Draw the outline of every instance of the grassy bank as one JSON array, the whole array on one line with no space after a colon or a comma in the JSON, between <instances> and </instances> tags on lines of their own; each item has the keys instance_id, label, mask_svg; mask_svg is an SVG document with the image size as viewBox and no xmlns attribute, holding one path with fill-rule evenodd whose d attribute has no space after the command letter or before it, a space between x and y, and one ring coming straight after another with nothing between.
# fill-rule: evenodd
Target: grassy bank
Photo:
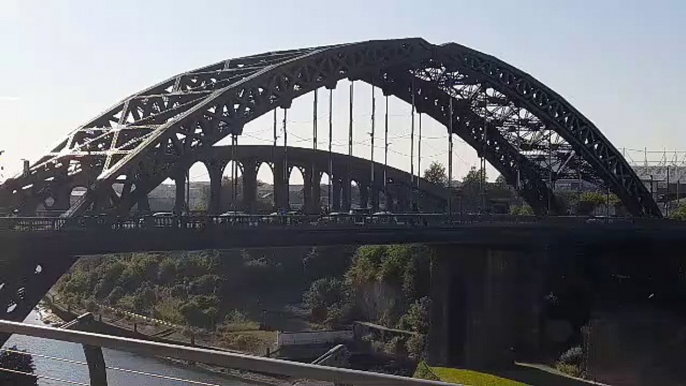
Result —
<instances>
[{"instance_id":1,"label":"grassy bank","mask_svg":"<svg viewBox=\"0 0 686 386\"><path fill-rule=\"evenodd\" d=\"M470 370L453 368L439 367L431 367L422 361L418 366L414 376L416 378L426 379L473 386L527 386L527 384L500 377L490 374Z\"/></svg>"}]
</instances>

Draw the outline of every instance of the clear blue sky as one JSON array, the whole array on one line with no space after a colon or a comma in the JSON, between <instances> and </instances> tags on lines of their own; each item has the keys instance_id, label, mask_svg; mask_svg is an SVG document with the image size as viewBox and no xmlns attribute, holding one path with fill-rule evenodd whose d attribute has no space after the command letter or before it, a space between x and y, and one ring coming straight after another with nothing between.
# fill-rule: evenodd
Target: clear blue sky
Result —
<instances>
[{"instance_id":1,"label":"clear blue sky","mask_svg":"<svg viewBox=\"0 0 686 386\"><path fill-rule=\"evenodd\" d=\"M72 129L129 94L175 74L227 58L273 50L373 39L419 36L433 43L454 41L494 55L526 71L556 90L592 120L618 147L686 149L684 97L686 89L686 3L682 0L660 0L488 1L433 0L261 1L138 1L1 0L0 11L0 149L7 150L2 162L11 167L18 167L21 157L34 160ZM463 172L476 159L466 148L455 165ZM398 140L393 146L396 152L409 153L409 144ZM399 165L410 163L394 152L392 161ZM424 149L428 160L440 152ZM441 132L427 124L427 132ZM308 133L305 121L301 133ZM443 149L441 140L434 145Z\"/></svg>"}]
</instances>

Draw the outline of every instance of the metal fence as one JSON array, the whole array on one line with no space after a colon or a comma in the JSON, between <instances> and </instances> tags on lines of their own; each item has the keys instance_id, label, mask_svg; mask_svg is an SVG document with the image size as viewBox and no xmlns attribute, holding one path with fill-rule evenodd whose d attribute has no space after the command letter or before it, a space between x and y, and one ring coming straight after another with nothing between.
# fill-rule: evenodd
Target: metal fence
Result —
<instances>
[{"instance_id":1,"label":"metal fence","mask_svg":"<svg viewBox=\"0 0 686 386\"><path fill-rule=\"evenodd\" d=\"M217 229L285 227L305 227L334 228L342 226L391 227L405 228L422 226L443 227L461 226L467 224L537 224L553 226L589 225L670 226L679 225L679 222L665 219L647 219L628 217L576 216L542 217L530 216L465 214L449 216L445 214L385 214L367 215L338 213L327 215L284 215L180 216L146 216L136 217L86 216L74 218L14 217L0 217L0 232L27 232L105 230L125 231L130 230L169 229L185 229L194 230Z\"/></svg>"},{"instance_id":2,"label":"metal fence","mask_svg":"<svg viewBox=\"0 0 686 386\"><path fill-rule=\"evenodd\" d=\"M331 382L335 384L355 385L394 386L442 386L455 385L442 382L423 380L392 375L316 365L199 348L152 342L85 332L54 328L0 320L0 333L15 334L82 344L86 348L99 347L128 352L146 356L168 357L222 367L285 377L294 381L304 379ZM135 369L115 369L135 372ZM42 374L43 378L50 377ZM98 386L103 383L99 380ZM189 383L200 383L191 381Z\"/></svg>"}]
</instances>

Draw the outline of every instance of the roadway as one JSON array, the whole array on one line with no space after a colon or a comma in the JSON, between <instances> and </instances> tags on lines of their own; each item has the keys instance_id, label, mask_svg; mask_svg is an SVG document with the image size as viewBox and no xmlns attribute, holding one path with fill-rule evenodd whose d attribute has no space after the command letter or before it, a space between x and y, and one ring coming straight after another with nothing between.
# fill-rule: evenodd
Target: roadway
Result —
<instances>
[{"instance_id":1,"label":"roadway","mask_svg":"<svg viewBox=\"0 0 686 386\"><path fill-rule=\"evenodd\" d=\"M59 219L55 218L0 218L0 241L7 249L16 248L21 252L44 253L61 253L71 255L86 255L142 251L162 251L340 245L400 244L405 243L450 244L515 248L537 248L545 245L579 243L610 246L631 243L665 243L676 246L686 244L684 236L686 224L667 220L631 219L543 218L520 216L460 216L449 221L442 215L412 215L408 216L368 216L361 219L354 216L342 216L334 222L329 218L298 216L238 216L230 218L209 216L146 218L119 220L107 220L100 218Z\"/></svg>"}]
</instances>

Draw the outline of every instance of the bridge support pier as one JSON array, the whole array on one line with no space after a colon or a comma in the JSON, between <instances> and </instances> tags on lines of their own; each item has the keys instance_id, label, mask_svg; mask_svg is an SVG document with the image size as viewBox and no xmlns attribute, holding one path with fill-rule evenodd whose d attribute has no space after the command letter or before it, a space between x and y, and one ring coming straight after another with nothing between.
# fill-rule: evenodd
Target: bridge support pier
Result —
<instances>
[{"instance_id":1,"label":"bridge support pier","mask_svg":"<svg viewBox=\"0 0 686 386\"><path fill-rule=\"evenodd\" d=\"M369 197L370 203L372 210L373 214L379 211L379 190L376 186L371 186L369 189Z\"/></svg>"},{"instance_id":2,"label":"bridge support pier","mask_svg":"<svg viewBox=\"0 0 686 386\"><path fill-rule=\"evenodd\" d=\"M332 184L332 195L331 212L339 212L341 209L341 196L342 184L340 179L334 176Z\"/></svg>"},{"instance_id":3,"label":"bridge support pier","mask_svg":"<svg viewBox=\"0 0 686 386\"><path fill-rule=\"evenodd\" d=\"M394 201L395 199L393 193L391 193L388 187L384 195L385 202L384 205L384 210L390 212L395 212L395 208Z\"/></svg>"},{"instance_id":4,"label":"bridge support pier","mask_svg":"<svg viewBox=\"0 0 686 386\"><path fill-rule=\"evenodd\" d=\"M313 169L309 167L304 169L303 180L304 178L303 193L303 205L301 209L304 214L311 214L313 205L312 201L313 181Z\"/></svg>"},{"instance_id":5,"label":"bridge support pier","mask_svg":"<svg viewBox=\"0 0 686 386\"><path fill-rule=\"evenodd\" d=\"M42 248L31 242L29 238L22 240L8 240L4 238L3 243L3 249L0 253L0 319L19 322L23 321L56 282L71 266L78 258L59 251L56 251L54 247ZM0 346L10 337L0 333Z\"/></svg>"},{"instance_id":6,"label":"bridge support pier","mask_svg":"<svg viewBox=\"0 0 686 386\"><path fill-rule=\"evenodd\" d=\"M242 205L243 209L246 213L253 214L256 212L257 194L257 169L258 165L257 161L251 160L247 160L243 162L243 201Z\"/></svg>"},{"instance_id":7,"label":"bridge support pier","mask_svg":"<svg viewBox=\"0 0 686 386\"><path fill-rule=\"evenodd\" d=\"M357 187L359 188L360 200L360 208L367 208L369 205L369 187L366 185L361 184Z\"/></svg>"},{"instance_id":8,"label":"bridge support pier","mask_svg":"<svg viewBox=\"0 0 686 386\"><path fill-rule=\"evenodd\" d=\"M345 174L342 179L342 199L341 210L344 212L349 212L351 208L351 180L349 174Z\"/></svg>"},{"instance_id":9,"label":"bridge support pier","mask_svg":"<svg viewBox=\"0 0 686 386\"><path fill-rule=\"evenodd\" d=\"M217 163L212 163L206 166L209 172L210 182L210 195L208 209L208 213L211 214L216 215L221 213L222 209L221 194L222 196L222 176L225 165L221 165Z\"/></svg>"},{"instance_id":10,"label":"bridge support pier","mask_svg":"<svg viewBox=\"0 0 686 386\"><path fill-rule=\"evenodd\" d=\"M429 361L432 365L455 366L470 368L495 368L510 365L513 361L516 353L530 352L538 349L540 304L543 275L537 264L536 253L532 259L531 251L445 245L434 247L431 266L431 295L432 299L431 320L431 329L429 333Z\"/></svg>"},{"instance_id":11,"label":"bridge support pier","mask_svg":"<svg viewBox=\"0 0 686 386\"><path fill-rule=\"evenodd\" d=\"M286 211L290 208L289 203L289 182L288 177L290 173L286 168L283 161L274 163L274 184L275 206L276 212Z\"/></svg>"},{"instance_id":12,"label":"bridge support pier","mask_svg":"<svg viewBox=\"0 0 686 386\"><path fill-rule=\"evenodd\" d=\"M137 203L137 207L138 213L150 213L151 211L148 195L146 195L148 194L144 195L139 199Z\"/></svg>"},{"instance_id":13,"label":"bridge support pier","mask_svg":"<svg viewBox=\"0 0 686 386\"><path fill-rule=\"evenodd\" d=\"M407 189L400 186L396 186L394 190L394 195L393 195L395 199L393 212L406 213L410 210L409 205L408 193Z\"/></svg>"},{"instance_id":14,"label":"bridge support pier","mask_svg":"<svg viewBox=\"0 0 686 386\"><path fill-rule=\"evenodd\" d=\"M322 173L318 171L313 175L312 198L312 214L320 214L322 205L321 200L321 183Z\"/></svg>"},{"instance_id":15,"label":"bridge support pier","mask_svg":"<svg viewBox=\"0 0 686 386\"><path fill-rule=\"evenodd\" d=\"M175 187L175 199L174 206L173 210L175 214L181 214L185 212L188 208L186 208L186 175L184 171L183 173L179 173L174 177Z\"/></svg>"}]
</instances>

